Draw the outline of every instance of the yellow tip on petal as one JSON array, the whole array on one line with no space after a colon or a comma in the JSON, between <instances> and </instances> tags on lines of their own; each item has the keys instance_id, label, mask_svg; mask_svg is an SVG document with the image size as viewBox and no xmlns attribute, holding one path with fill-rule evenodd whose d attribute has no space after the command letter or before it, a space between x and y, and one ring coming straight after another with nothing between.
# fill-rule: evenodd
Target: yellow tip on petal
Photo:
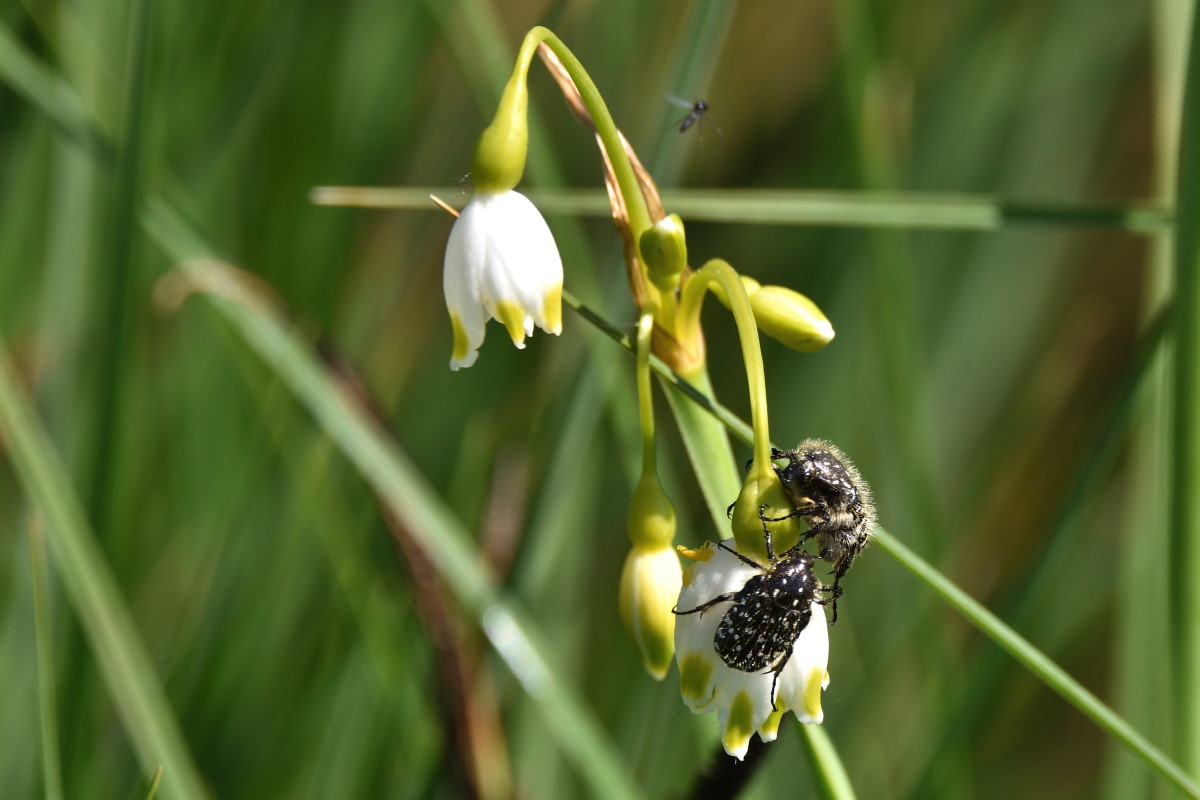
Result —
<instances>
[{"instance_id":1,"label":"yellow tip on petal","mask_svg":"<svg viewBox=\"0 0 1200 800\"><path fill-rule=\"evenodd\" d=\"M515 346L519 349L525 348L524 340L527 332L525 323L526 314L519 304L509 301L500 301L495 304L494 316L504 324Z\"/></svg>"},{"instance_id":2,"label":"yellow tip on petal","mask_svg":"<svg viewBox=\"0 0 1200 800\"><path fill-rule=\"evenodd\" d=\"M724 748L728 754L740 760L744 758L747 751L750 738L755 733L755 727L753 723L754 711L753 703L745 692L738 692L732 703L722 736L722 741Z\"/></svg>"},{"instance_id":3,"label":"yellow tip on petal","mask_svg":"<svg viewBox=\"0 0 1200 800\"><path fill-rule=\"evenodd\" d=\"M554 335L560 335L562 328L562 286L560 285L551 289L546 295L541 316L545 321L544 330Z\"/></svg>"},{"instance_id":4,"label":"yellow tip on petal","mask_svg":"<svg viewBox=\"0 0 1200 800\"><path fill-rule=\"evenodd\" d=\"M712 663L702 654L693 652L681 655L679 660L680 678L680 692L685 702L695 710L702 708L712 701L713 695L711 686L712 672Z\"/></svg>"},{"instance_id":5,"label":"yellow tip on petal","mask_svg":"<svg viewBox=\"0 0 1200 800\"><path fill-rule=\"evenodd\" d=\"M453 341L451 365L452 370L471 366L475 361L478 354L472 348L469 337L459 317L455 314L450 314L453 333Z\"/></svg>"},{"instance_id":6,"label":"yellow tip on petal","mask_svg":"<svg viewBox=\"0 0 1200 800\"><path fill-rule=\"evenodd\" d=\"M821 693L824 687L828 685L828 674L824 669L818 668L811 671L807 677L804 694L804 711L806 719L802 721L818 723L823 722L823 711L821 705Z\"/></svg>"},{"instance_id":7,"label":"yellow tip on petal","mask_svg":"<svg viewBox=\"0 0 1200 800\"><path fill-rule=\"evenodd\" d=\"M769 742L773 741L777 738L779 726L782 719L783 715L787 709L783 707L782 702L777 700L780 705L778 709L773 711L762 724L759 728L759 737L764 742Z\"/></svg>"}]
</instances>

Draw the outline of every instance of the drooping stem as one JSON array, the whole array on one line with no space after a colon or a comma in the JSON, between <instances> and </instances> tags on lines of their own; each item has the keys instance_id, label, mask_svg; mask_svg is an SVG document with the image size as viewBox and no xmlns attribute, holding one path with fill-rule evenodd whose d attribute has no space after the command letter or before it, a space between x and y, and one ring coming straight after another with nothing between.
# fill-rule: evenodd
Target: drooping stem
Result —
<instances>
[{"instance_id":1,"label":"drooping stem","mask_svg":"<svg viewBox=\"0 0 1200 800\"><path fill-rule=\"evenodd\" d=\"M737 272L724 260L712 259L685 282L679 304L678 329L683 339L698 334L701 306L706 292L711 285L717 284L726 296L737 327L747 375L753 435L753 472L771 473L770 444L765 378L758 332L749 298Z\"/></svg>"},{"instance_id":2,"label":"drooping stem","mask_svg":"<svg viewBox=\"0 0 1200 800\"><path fill-rule=\"evenodd\" d=\"M629 218L629 224L635 243L651 224L648 209L641 193L634 169L626 154L616 125L596 86L581 63L564 43L549 29L539 26L531 29L526 36L518 56L516 69L527 70L539 44L545 43L560 60L578 89L581 99L591 116L598 136L610 160Z\"/></svg>"}]
</instances>

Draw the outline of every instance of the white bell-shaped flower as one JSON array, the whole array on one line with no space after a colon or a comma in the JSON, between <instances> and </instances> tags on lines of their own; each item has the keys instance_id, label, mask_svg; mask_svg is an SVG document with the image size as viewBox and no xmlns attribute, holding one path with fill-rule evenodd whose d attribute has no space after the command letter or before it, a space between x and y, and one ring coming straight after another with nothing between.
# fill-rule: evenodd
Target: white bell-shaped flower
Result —
<instances>
[{"instance_id":1,"label":"white bell-shaped flower","mask_svg":"<svg viewBox=\"0 0 1200 800\"><path fill-rule=\"evenodd\" d=\"M725 751L736 758L745 758L751 736L757 732L764 742L775 740L782 714L791 709L801 723L820 723L823 719L821 692L828 684L829 641L823 606L815 596L810 605L811 617L794 642L783 670L776 675L774 669L782 660L782 655L761 671L748 672L730 667L716 650L717 628L735 601L731 598L694 613L679 613L675 628L675 644L683 701L696 713L717 712ZM722 596L730 596L742 591L749 579L767 570L750 565L725 548L708 545L698 550L684 552L698 561L686 571L676 610L683 612L698 608Z\"/></svg>"},{"instance_id":2,"label":"white bell-shaped flower","mask_svg":"<svg viewBox=\"0 0 1200 800\"><path fill-rule=\"evenodd\" d=\"M534 205L520 193L512 190L498 193L479 193L463 208L450 233L444 263L444 292L453 327L454 341L450 366L453 371L474 364L484 338L486 321L493 318L503 322L517 348L523 348L525 336L532 335L534 325L557 336L561 331L562 260L547 224Z\"/></svg>"}]
</instances>

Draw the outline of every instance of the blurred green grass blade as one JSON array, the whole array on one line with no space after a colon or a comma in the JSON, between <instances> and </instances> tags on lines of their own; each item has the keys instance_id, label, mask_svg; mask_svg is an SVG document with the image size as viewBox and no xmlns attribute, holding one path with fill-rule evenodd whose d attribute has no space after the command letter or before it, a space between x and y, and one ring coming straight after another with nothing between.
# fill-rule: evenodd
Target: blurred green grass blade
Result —
<instances>
[{"instance_id":1,"label":"blurred green grass blade","mask_svg":"<svg viewBox=\"0 0 1200 800\"><path fill-rule=\"evenodd\" d=\"M151 1L134 0L130 13L127 56L125 112L114 172L115 186L109 229L109 243L106 255L100 262L99 289L95 295L99 314L95 329L94 355L105 378L95 386L94 407L96 411L89 486L85 498L91 521L103 542L126 544L129 533L120 531L114 523L113 514L122 443L119 431L127 404L128 383L125 379L134 345L133 312L136 268L139 262L133 257L137 225L140 161L142 157L145 83Z\"/></svg>"},{"instance_id":2,"label":"blurred green grass blade","mask_svg":"<svg viewBox=\"0 0 1200 800\"><path fill-rule=\"evenodd\" d=\"M1176 750L1192 772L1200 773L1200 365L1200 171L1200 13L1193 10L1179 142L1176 187L1177 219L1175 231L1174 350L1173 400L1172 404L1170 545L1171 549L1172 607L1171 629L1175 638Z\"/></svg>"},{"instance_id":3,"label":"blurred green grass blade","mask_svg":"<svg viewBox=\"0 0 1200 800\"><path fill-rule=\"evenodd\" d=\"M163 768L159 767L154 773L147 791L146 800L154 800L156 799L163 775Z\"/></svg>"},{"instance_id":4,"label":"blurred green grass blade","mask_svg":"<svg viewBox=\"0 0 1200 800\"><path fill-rule=\"evenodd\" d=\"M882 548L937 592L970 622L1012 656L1045 684L1091 719L1100 727L1118 739L1153 768L1190 797L1200 798L1200 788L1182 768L1044 654L889 533L878 528L874 538Z\"/></svg>"},{"instance_id":5,"label":"blurred green grass blade","mask_svg":"<svg viewBox=\"0 0 1200 800\"><path fill-rule=\"evenodd\" d=\"M701 490L718 538L727 538L731 532L726 510L737 497L740 489L740 482L727 432L722 422L673 386L667 385L664 389ZM708 374L704 372L698 376L704 383L692 388L711 398L712 389Z\"/></svg>"},{"instance_id":6,"label":"blurred green grass blade","mask_svg":"<svg viewBox=\"0 0 1200 800\"><path fill-rule=\"evenodd\" d=\"M154 669L117 588L117 584L93 535L57 454L11 366L7 352L0 352L0 433L8 445L8 452L25 492L40 517L44 519L53 561L95 654L117 710L143 767L150 771L162 765L165 771L164 794L170 798L197 800L207 795Z\"/></svg>"},{"instance_id":7,"label":"blurred green grass blade","mask_svg":"<svg viewBox=\"0 0 1200 800\"><path fill-rule=\"evenodd\" d=\"M284 322L266 299L245 283L232 269L210 261L186 260L197 256L198 239L162 204L151 204L146 217L151 234L175 258L185 261L179 269L190 290L201 291L253 349L272 367L420 544L452 591L472 612L503 659L543 713L546 726L557 733L556 741L573 759L595 797L638 797L641 793L629 781L623 760L587 707L578 699L543 655L549 651L526 616L501 595L499 586L450 508L445 506L390 437L357 403L347 401L316 360L310 348Z\"/></svg>"},{"instance_id":8,"label":"blurred green grass blade","mask_svg":"<svg viewBox=\"0 0 1200 800\"><path fill-rule=\"evenodd\" d=\"M703 99L712 83L712 77L721 62L719 57L724 51L739 4L733 0L704 0L691 6L677 40L678 53L666 79L667 93L681 94L682 98L689 101ZM699 140L699 135L681 139L677 121L674 125L658 125L658 136L643 156L649 155L648 166L660 186L678 185L689 157ZM670 113L677 116L677 110L667 111L668 105L662 104L663 114Z\"/></svg>"},{"instance_id":9,"label":"blurred green grass blade","mask_svg":"<svg viewBox=\"0 0 1200 800\"><path fill-rule=\"evenodd\" d=\"M661 192L665 206L688 221L846 227L976 231L995 231L1020 225L1111 230L1147 233L1171 228L1172 211L1150 203L1116 205L1018 202L977 195L759 189L668 189ZM309 198L317 205L436 210L428 196L446 191L437 187L346 187L326 186L313 188ZM607 198L602 191L587 189L555 189L527 187L521 190L546 213L605 217L612 216Z\"/></svg>"},{"instance_id":10,"label":"blurred green grass blade","mask_svg":"<svg viewBox=\"0 0 1200 800\"><path fill-rule=\"evenodd\" d=\"M83 99L73 87L33 58L5 25L0 24L0 78L65 130L71 136L83 142L94 142L95 138L90 133L93 123Z\"/></svg>"},{"instance_id":11,"label":"blurred green grass blade","mask_svg":"<svg viewBox=\"0 0 1200 800\"><path fill-rule=\"evenodd\" d=\"M801 733L800 740L802 745L809 757L809 762L813 765L814 779L818 793L823 797L841 800L853 800L856 796L848 775L824 727L818 725L798 724Z\"/></svg>"},{"instance_id":12,"label":"blurred green grass blade","mask_svg":"<svg viewBox=\"0 0 1200 800\"><path fill-rule=\"evenodd\" d=\"M52 645L51 615L44 534L40 521L34 518L29 525L30 563L31 569L35 631L37 647L37 669L42 769L44 784L44 795L47 800L60 800L64 797L63 788L55 690L55 675Z\"/></svg>"}]
</instances>

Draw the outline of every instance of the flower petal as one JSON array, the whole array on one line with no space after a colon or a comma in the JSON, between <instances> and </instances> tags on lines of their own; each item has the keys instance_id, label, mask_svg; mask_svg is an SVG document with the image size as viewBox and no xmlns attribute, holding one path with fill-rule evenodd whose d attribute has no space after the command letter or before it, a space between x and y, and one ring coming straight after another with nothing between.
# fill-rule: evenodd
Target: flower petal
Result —
<instances>
[{"instance_id":1,"label":"flower petal","mask_svg":"<svg viewBox=\"0 0 1200 800\"><path fill-rule=\"evenodd\" d=\"M451 230L444 263L444 293L456 334L451 369L469 366L476 358L475 352L483 342L485 322L490 318L498 319L505 325L515 345L520 349L536 325L555 335L561 332L562 263L549 228L535 206L515 190L496 194L479 193L463 209Z\"/></svg>"},{"instance_id":2,"label":"flower petal","mask_svg":"<svg viewBox=\"0 0 1200 800\"><path fill-rule=\"evenodd\" d=\"M736 758L744 758L751 734L757 732L764 743L775 740L783 713L791 709L802 723L822 722L821 691L828 682L827 666L829 643L824 607L813 597L809 622L796 638L784 669L776 675L772 665L751 673L727 666L715 648L716 632L734 600L723 600L694 613L680 613L675 624L675 641L683 701L697 714L716 710L721 727L723 747ZM740 592L750 578L767 571L748 564L726 548L710 546L690 554L699 560L690 567L676 607L684 612L699 609L719 598Z\"/></svg>"},{"instance_id":3,"label":"flower petal","mask_svg":"<svg viewBox=\"0 0 1200 800\"><path fill-rule=\"evenodd\" d=\"M468 203L452 226L444 258L443 289L454 332L454 346L450 365L452 370L471 366L477 358L477 351L484 339L487 314L482 302L481 282L486 244L478 208Z\"/></svg>"},{"instance_id":4,"label":"flower petal","mask_svg":"<svg viewBox=\"0 0 1200 800\"><path fill-rule=\"evenodd\" d=\"M793 649L793 654L786 667L780 675L776 703L778 707L793 710L798 720L804 723L820 723L824 719L821 704L821 692L828 683L827 667L829 651L829 639L824 608L814 601L811 606L812 618L798 638Z\"/></svg>"}]
</instances>

